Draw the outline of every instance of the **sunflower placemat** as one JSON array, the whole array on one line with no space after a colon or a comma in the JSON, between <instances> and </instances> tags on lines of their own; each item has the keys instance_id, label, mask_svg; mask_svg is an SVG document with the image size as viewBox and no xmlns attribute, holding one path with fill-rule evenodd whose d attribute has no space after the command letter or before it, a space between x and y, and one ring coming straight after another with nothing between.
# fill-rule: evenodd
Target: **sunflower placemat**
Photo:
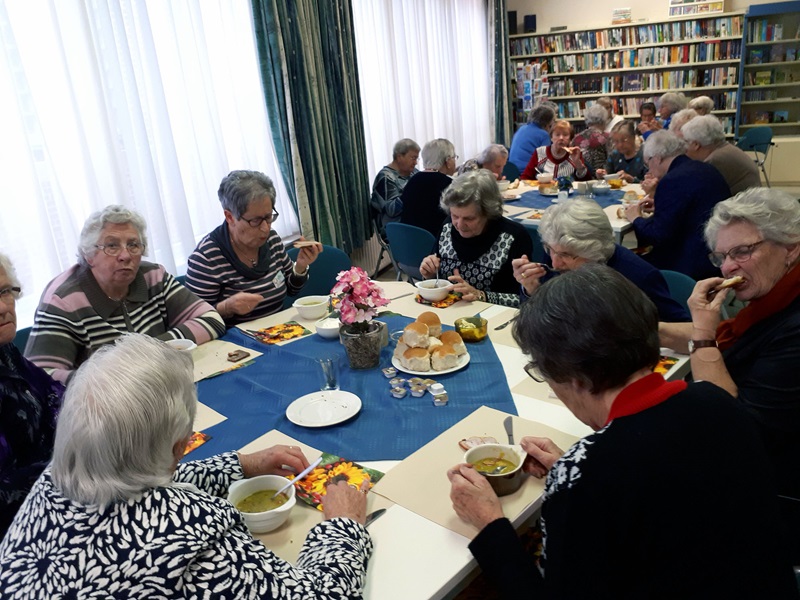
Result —
<instances>
[{"instance_id":1,"label":"sunflower placemat","mask_svg":"<svg viewBox=\"0 0 800 600\"><path fill-rule=\"evenodd\" d=\"M205 433L199 432L194 432L189 439L186 446L184 450L184 456L185 456L209 440L211 436Z\"/></svg>"},{"instance_id":2,"label":"sunflower placemat","mask_svg":"<svg viewBox=\"0 0 800 600\"><path fill-rule=\"evenodd\" d=\"M680 360L675 357L661 355L658 364L655 366L654 371L655 373L659 373L664 376L668 373L671 368Z\"/></svg>"},{"instance_id":3,"label":"sunflower placemat","mask_svg":"<svg viewBox=\"0 0 800 600\"><path fill-rule=\"evenodd\" d=\"M445 308L450 306L461 299L461 293L451 292L444 299L440 301L430 301L423 298L419 295L416 295L415 298L416 302L422 304L431 306L437 308Z\"/></svg>"},{"instance_id":4,"label":"sunflower placemat","mask_svg":"<svg viewBox=\"0 0 800 600\"><path fill-rule=\"evenodd\" d=\"M341 457L322 452L322 460L319 466L313 470L303 480L296 484L296 496L303 501L321 511L323 510L322 504L326 491L326 485L333 482L344 481L359 488L364 480L370 480L370 489L384 476L382 472L364 467L354 462Z\"/></svg>"},{"instance_id":5,"label":"sunflower placemat","mask_svg":"<svg viewBox=\"0 0 800 600\"><path fill-rule=\"evenodd\" d=\"M243 330L246 334L263 343L272 345L275 344L311 334L312 332L296 321L290 321L285 323L266 328L254 330L251 329Z\"/></svg>"}]
</instances>

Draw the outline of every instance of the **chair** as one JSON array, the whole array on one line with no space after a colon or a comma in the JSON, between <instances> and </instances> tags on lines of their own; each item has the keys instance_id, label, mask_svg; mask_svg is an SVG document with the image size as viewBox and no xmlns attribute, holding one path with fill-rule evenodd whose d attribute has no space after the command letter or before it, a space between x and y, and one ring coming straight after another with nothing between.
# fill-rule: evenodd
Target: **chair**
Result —
<instances>
[{"instance_id":1,"label":"chair","mask_svg":"<svg viewBox=\"0 0 800 600\"><path fill-rule=\"evenodd\" d=\"M400 272L393 257L387 241L381 231L380 213L370 206L369 210L374 234L377 239L381 249L379 253L375 268L371 276L372 279L376 279L379 273L381 263L384 253L387 253L390 259L392 265L396 272Z\"/></svg>"},{"instance_id":2,"label":"chair","mask_svg":"<svg viewBox=\"0 0 800 600\"><path fill-rule=\"evenodd\" d=\"M336 282L336 277L340 271L351 269L352 264L351 260L347 254L341 250L332 246L323 245L323 250L318 256L314 263L310 266L311 271L308 281L296 296L287 296L284 301L283 308L289 308L296 299L311 295L328 295ZM299 252L298 248L290 248L287 252L292 261L296 261Z\"/></svg>"},{"instance_id":3,"label":"chair","mask_svg":"<svg viewBox=\"0 0 800 600\"><path fill-rule=\"evenodd\" d=\"M746 152L753 152L755 155L755 161L762 172L768 188L771 187L765 167L765 163L768 155L769 148L775 144L772 142L773 132L769 126L759 126L747 130L743 136L736 143L737 147Z\"/></svg>"},{"instance_id":4,"label":"chair","mask_svg":"<svg viewBox=\"0 0 800 600\"><path fill-rule=\"evenodd\" d=\"M21 353L24 353L25 348L32 329L30 326L26 328L17 330L16 334L13 341L14 345L18 348Z\"/></svg>"},{"instance_id":5,"label":"chair","mask_svg":"<svg viewBox=\"0 0 800 600\"><path fill-rule=\"evenodd\" d=\"M186 277L186 275L179 275L174 277L176 281L182 285L185 285Z\"/></svg>"},{"instance_id":6,"label":"chair","mask_svg":"<svg viewBox=\"0 0 800 600\"><path fill-rule=\"evenodd\" d=\"M512 162L508 161L504 167L502 174L508 181L512 182L515 180L520 178L521 173L518 167Z\"/></svg>"},{"instance_id":7,"label":"chair","mask_svg":"<svg viewBox=\"0 0 800 600\"><path fill-rule=\"evenodd\" d=\"M668 270L660 270L667 283L670 294L672 298L682 305L687 311L689 310L687 301L694 289L696 281L687 275L679 272Z\"/></svg>"},{"instance_id":8,"label":"chair","mask_svg":"<svg viewBox=\"0 0 800 600\"><path fill-rule=\"evenodd\" d=\"M404 273L410 282L424 279L419 270L419 266L424 258L430 255L436 243L434 236L427 230L414 226L401 223L387 223L386 231L391 253L397 266L397 280L401 282Z\"/></svg>"}]
</instances>

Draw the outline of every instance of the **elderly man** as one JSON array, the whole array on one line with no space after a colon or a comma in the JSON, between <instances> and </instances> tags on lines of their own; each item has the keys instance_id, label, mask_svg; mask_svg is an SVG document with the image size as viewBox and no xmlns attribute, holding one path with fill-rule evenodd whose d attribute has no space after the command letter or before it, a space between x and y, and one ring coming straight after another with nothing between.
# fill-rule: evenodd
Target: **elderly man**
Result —
<instances>
[{"instance_id":1,"label":"elderly man","mask_svg":"<svg viewBox=\"0 0 800 600\"><path fill-rule=\"evenodd\" d=\"M413 140L405 137L394 145L392 162L382 168L376 176L373 185L370 206L379 219L381 235L385 237L385 227L388 222L399 222L403 208L401 197L403 189L412 176L419 171L416 167L420 152L420 146Z\"/></svg>"},{"instance_id":2,"label":"elderly man","mask_svg":"<svg viewBox=\"0 0 800 600\"><path fill-rule=\"evenodd\" d=\"M492 172L498 180L503 179L503 170L508 160L509 152L502 144L490 144L475 158L465 161L458 170L458 174L462 174L474 170L481 169L486 169Z\"/></svg>"},{"instance_id":3,"label":"elderly man","mask_svg":"<svg viewBox=\"0 0 800 600\"><path fill-rule=\"evenodd\" d=\"M728 185L732 195L736 194L751 187L761 187L761 180L757 165L749 155L726 140L722 125L718 119L711 115L698 117L685 124L682 129L683 138L687 143L686 153L690 158L713 165L721 173Z\"/></svg>"},{"instance_id":4,"label":"elderly man","mask_svg":"<svg viewBox=\"0 0 800 600\"><path fill-rule=\"evenodd\" d=\"M520 171L524 170L537 148L550 145L550 131L556 119L556 112L554 106L550 103L543 103L531 110L528 116L528 123L516 132L512 140L509 159Z\"/></svg>"}]
</instances>

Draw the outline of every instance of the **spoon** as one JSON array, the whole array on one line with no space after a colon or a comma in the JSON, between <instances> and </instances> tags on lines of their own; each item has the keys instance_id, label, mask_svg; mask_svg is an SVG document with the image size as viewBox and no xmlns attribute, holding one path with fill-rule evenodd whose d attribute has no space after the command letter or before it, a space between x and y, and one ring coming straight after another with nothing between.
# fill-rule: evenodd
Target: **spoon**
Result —
<instances>
[{"instance_id":1,"label":"spoon","mask_svg":"<svg viewBox=\"0 0 800 600\"><path fill-rule=\"evenodd\" d=\"M274 498L305 477L315 468L320 464L322 460L322 456L321 456L312 463L305 469L297 475L294 479L290 481L275 493L272 498Z\"/></svg>"}]
</instances>

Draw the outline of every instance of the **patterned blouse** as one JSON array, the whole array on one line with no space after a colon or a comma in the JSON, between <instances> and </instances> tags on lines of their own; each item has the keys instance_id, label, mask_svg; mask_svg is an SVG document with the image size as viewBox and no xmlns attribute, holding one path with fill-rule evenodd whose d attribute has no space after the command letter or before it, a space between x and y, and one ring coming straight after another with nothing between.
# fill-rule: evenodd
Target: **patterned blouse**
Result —
<instances>
[{"instance_id":1,"label":"patterned blouse","mask_svg":"<svg viewBox=\"0 0 800 600\"><path fill-rule=\"evenodd\" d=\"M320 523L309 532L295 566L277 557L250 534L236 508L217 495L224 494L232 481L244 477L236 453L226 453L209 459L182 464L177 468L174 486L149 489L139 497L102 508L77 504L62 495L53 483L49 469L39 478L0 546L0 597L207 598L242 598L329 599L360 598L372 542L366 528L350 519L338 518Z\"/></svg>"}]
</instances>

